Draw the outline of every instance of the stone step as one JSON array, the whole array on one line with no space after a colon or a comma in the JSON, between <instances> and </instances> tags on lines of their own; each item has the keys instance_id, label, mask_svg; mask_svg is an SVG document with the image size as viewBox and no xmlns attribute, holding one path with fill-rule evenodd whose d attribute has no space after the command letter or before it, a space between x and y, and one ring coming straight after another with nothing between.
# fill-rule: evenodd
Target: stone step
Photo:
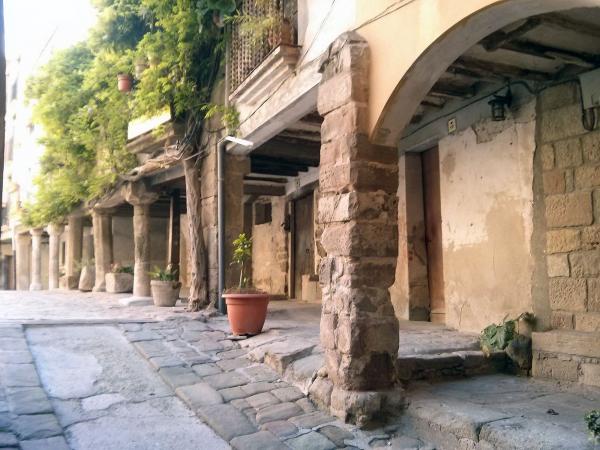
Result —
<instances>
[{"instance_id":1,"label":"stone step","mask_svg":"<svg viewBox=\"0 0 600 450\"><path fill-rule=\"evenodd\" d=\"M406 382L422 380L436 380L496 373L504 371L507 365L506 354L502 352L494 352L488 358L482 351L474 350L459 351L433 354L399 355L398 360L398 374L401 381Z\"/></svg>"},{"instance_id":2,"label":"stone step","mask_svg":"<svg viewBox=\"0 0 600 450\"><path fill-rule=\"evenodd\" d=\"M408 405L403 416L403 425L414 431L419 439L433 444L437 450L456 449L540 449L591 450L595 447L588 438L582 417L598 400L600 393L588 394L591 398L585 398L576 390L564 392L554 385L525 378L506 375L489 375L454 381L431 384L418 382L408 396Z\"/></svg>"}]
</instances>

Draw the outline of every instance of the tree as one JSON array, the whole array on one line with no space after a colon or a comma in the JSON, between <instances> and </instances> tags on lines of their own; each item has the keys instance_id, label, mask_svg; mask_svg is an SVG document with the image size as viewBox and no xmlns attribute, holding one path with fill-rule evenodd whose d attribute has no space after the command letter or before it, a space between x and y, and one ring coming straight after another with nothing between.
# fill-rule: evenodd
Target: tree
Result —
<instances>
[{"instance_id":1,"label":"tree","mask_svg":"<svg viewBox=\"0 0 600 450\"><path fill-rule=\"evenodd\" d=\"M225 34L216 19L235 12L236 0L93 0L99 12L99 19L86 42L54 55L29 84L28 97L35 101L35 120L43 126L45 133L41 176L36 182L38 189L36 201L26 206L24 220L31 225L42 225L59 219L80 203L100 196L113 186L119 176L133 167L135 160L126 150L127 126L130 116L152 116L168 107L174 119L187 124L185 136L180 146L186 179L190 230L192 278L190 309L196 310L207 304L207 264L200 215L200 187L198 179L198 167L206 150L197 145L205 117L221 111L229 120L235 120L235 114L221 107L210 107L210 96L216 81L222 72ZM132 73L134 65L146 68L137 75L135 90L129 95L122 95L115 86L117 72Z\"/></svg>"}]
</instances>

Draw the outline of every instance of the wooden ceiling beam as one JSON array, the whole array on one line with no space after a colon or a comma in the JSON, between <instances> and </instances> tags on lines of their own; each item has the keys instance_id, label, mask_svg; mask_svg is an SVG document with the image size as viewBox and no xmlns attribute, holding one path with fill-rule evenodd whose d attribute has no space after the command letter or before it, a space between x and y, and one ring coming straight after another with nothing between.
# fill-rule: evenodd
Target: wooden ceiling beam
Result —
<instances>
[{"instance_id":1,"label":"wooden ceiling beam","mask_svg":"<svg viewBox=\"0 0 600 450\"><path fill-rule=\"evenodd\" d=\"M558 13L549 13L537 17L542 21L543 24L548 25L560 30L567 30L576 32L587 37L592 36L600 39L600 27L584 21L576 20Z\"/></svg>"},{"instance_id":2,"label":"wooden ceiling beam","mask_svg":"<svg viewBox=\"0 0 600 450\"><path fill-rule=\"evenodd\" d=\"M457 98L461 99L474 97L475 93L475 89L474 86L470 86L458 85L452 83L448 83L443 81L438 81L432 88L430 91L431 95L444 97L451 98Z\"/></svg>"},{"instance_id":3,"label":"wooden ceiling beam","mask_svg":"<svg viewBox=\"0 0 600 450\"><path fill-rule=\"evenodd\" d=\"M596 55L592 55L584 52L575 52L545 45L525 40L516 40L503 44L501 48L512 51L550 60L557 60L563 63L575 65L586 68L593 68L600 64L600 57Z\"/></svg>"},{"instance_id":4,"label":"wooden ceiling beam","mask_svg":"<svg viewBox=\"0 0 600 450\"><path fill-rule=\"evenodd\" d=\"M454 66L460 67L481 74L482 78L489 78L494 77L498 80L507 79L520 79L545 82L553 79L552 75L544 72L527 69L512 65L494 62L486 61L466 56L462 56L453 63Z\"/></svg>"},{"instance_id":5,"label":"wooden ceiling beam","mask_svg":"<svg viewBox=\"0 0 600 450\"><path fill-rule=\"evenodd\" d=\"M528 19L521 25L515 29L508 32L501 30L493 33L481 41L481 45L488 51L494 51L515 39L520 37L532 30L536 28L541 24L541 20L537 17L533 17Z\"/></svg>"}]
</instances>

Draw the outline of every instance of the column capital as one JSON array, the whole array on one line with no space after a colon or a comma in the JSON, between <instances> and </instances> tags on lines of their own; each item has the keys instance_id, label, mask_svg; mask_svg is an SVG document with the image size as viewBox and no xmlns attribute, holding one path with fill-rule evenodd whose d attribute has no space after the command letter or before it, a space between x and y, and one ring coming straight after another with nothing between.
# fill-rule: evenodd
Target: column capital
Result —
<instances>
[{"instance_id":1,"label":"column capital","mask_svg":"<svg viewBox=\"0 0 600 450\"><path fill-rule=\"evenodd\" d=\"M149 190L146 185L142 182L136 182L134 183L129 183L123 187L123 195L126 201L132 205L136 206L140 206L149 205L155 202L159 197L158 193Z\"/></svg>"},{"instance_id":2,"label":"column capital","mask_svg":"<svg viewBox=\"0 0 600 450\"><path fill-rule=\"evenodd\" d=\"M97 216L111 216L115 214L116 210L116 208L106 208L95 206L90 209L92 216L96 215Z\"/></svg>"},{"instance_id":3,"label":"column capital","mask_svg":"<svg viewBox=\"0 0 600 450\"><path fill-rule=\"evenodd\" d=\"M37 227L29 230L29 232L31 236L41 236L44 230L42 227Z\"/></svg>"},{"instance_id":4,"label":"column capital","mask_svg":"<svg viewBox=\"0 0 600 450\"><path fill-rule=\"evenodd\" d=\"M64 229L64 224L51 223L47 225L46 229L47 233L51 236L57 236L63 233Z\"/></svg>"}]
</instances>

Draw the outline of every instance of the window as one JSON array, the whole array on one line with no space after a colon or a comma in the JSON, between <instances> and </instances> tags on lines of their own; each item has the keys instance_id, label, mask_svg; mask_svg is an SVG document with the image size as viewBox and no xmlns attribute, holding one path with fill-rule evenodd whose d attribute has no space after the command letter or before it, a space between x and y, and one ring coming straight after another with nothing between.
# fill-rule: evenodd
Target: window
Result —
<instances>
[{"instance_id":1,"label":"window","mask_svg":"<svg viewBox=\"0 0 600 450\"><path fill-rule=\"evenodd\" d=\"M272 222L272 206L270 202L267 203L255 203L254 220L254 225L259 225Z\"/></svg>"}]
</instances>

